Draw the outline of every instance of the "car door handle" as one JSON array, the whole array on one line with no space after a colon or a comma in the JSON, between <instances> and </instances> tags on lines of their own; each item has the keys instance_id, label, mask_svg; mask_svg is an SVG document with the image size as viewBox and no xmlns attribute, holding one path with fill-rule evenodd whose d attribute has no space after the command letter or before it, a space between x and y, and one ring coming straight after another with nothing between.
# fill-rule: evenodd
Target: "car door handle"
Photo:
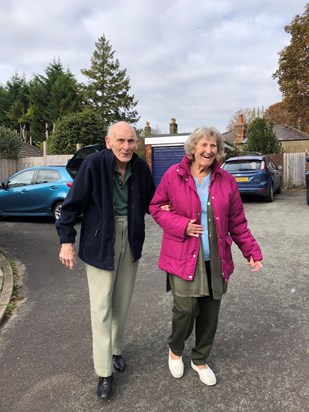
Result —
<instances>
[{"instance_id":1,"label":"car door handle","mask_svg":"<svg viewBox=\"0 0 309 412\"><path fill-rule=\"evenodd\" d=\"M49 189L53 189L53 190L58 188L59 187L54 185L49 187L51 188Z\"/></svg>"},{"instance_id":2,"label":"car door handle","mask_svg":"<svg viewBox=\"0 0 309 412\"><path fill-rule=\"evenodd\" d=\"M27 189L23 189L22 188L21 193L27 193L29 191Z\"/></svg>"}]
</instances>

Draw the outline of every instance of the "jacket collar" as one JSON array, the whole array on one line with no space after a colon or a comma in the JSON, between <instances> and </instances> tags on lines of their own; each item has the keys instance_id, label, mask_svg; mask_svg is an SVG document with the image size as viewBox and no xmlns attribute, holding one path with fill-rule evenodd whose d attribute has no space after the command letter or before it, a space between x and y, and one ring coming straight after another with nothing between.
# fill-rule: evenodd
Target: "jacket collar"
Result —
<instances>
[{"instance_id":1,"label":"jacket collar","mask_svg":"<svg viewBox=\"0 0 309 412\"><path fill-rule=\"evenodd\" d=\"M192 176L191 174L190 167L191 162L188 158L187 155L185 155L180 163L178 168L177 169L178 174L185 176L189 175ZM215 175L222 172L222 170L220 166L218 161L215 159L211 167L212 176L211 179L213 180Z\"/></svg>"}]
</instances>

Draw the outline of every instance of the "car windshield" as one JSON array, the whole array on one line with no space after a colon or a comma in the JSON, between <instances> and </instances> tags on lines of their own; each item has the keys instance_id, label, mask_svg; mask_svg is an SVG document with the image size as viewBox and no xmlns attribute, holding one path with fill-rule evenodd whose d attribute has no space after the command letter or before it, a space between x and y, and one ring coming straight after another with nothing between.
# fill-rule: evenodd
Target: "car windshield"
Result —
<instances>
[{"instance_id":1,"label":"car windshield","mask_svg":"<svg viewBox=\"0 0 309 412\"><path fill-rule=\"evenodd\" d=\"M230 172L243 171L247 171L260 170L263 162L259 160L239 160L241 161L226 162L224 166L224 169Z\"/></svg>"},{"instance_id":2,"label":"car windshield","mask_svg":"<svg viewBox=\"0 0 309 412\"><path fill-rule=\"evenodd\" d=\"M33 177L36 171L34 170L26 170L28 171L23 171L15 176L12 177L8 182L8 187L10 188L19 187L31 184Z\"/></svg>"}]
</instances>

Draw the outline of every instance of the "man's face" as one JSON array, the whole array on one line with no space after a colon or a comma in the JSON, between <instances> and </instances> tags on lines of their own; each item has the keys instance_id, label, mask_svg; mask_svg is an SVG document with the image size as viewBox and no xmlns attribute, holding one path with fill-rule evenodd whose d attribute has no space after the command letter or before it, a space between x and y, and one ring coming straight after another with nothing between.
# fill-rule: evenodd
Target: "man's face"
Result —
<instances>
[{"instance_id":1,"label":"man's face","mask_svg":"<svg viewBox=\"0 0 309 412\"><path fill-rule=\"evenodd\" d=\"M130 125L124 122L119 122L113 126L110 132L110 135L106 136L106 147L112 150L118 162L123 163L127 163L132 159L133 153L137 148L138 141L134 129Z\"/></svg>"}]
</instances>

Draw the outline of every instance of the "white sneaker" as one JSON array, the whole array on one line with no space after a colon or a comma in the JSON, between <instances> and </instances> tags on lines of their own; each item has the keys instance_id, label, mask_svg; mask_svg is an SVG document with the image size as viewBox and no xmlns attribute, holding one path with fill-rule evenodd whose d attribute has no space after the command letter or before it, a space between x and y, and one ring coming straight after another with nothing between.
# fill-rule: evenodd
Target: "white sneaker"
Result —
<instances>
[{"instance_id":1,"label":"white sneaker","mask_svg":"<svg viewBox=\"0 0 309 412\"><path fill-rule=\"evenodd\" d=\"M199 375L201 381L205 384L209 386L215 385L217 382L216 377L214 373L208 365L206 363L207 368L201 369L191 361L191 366Z\"/></svg>"},{"instance_id":2,"label":"white sneaker","mask_svg":"<svg viewBox=\"0 0 309 412\"><path fill-rule=\"evenodd\" d=\"M171 350L169 350L168 363L169 369L173 377L178 379L182 377L184 372L184 365L181 357L178 359L173 360L170 356Z\"/></svg>"}]
</instances>

